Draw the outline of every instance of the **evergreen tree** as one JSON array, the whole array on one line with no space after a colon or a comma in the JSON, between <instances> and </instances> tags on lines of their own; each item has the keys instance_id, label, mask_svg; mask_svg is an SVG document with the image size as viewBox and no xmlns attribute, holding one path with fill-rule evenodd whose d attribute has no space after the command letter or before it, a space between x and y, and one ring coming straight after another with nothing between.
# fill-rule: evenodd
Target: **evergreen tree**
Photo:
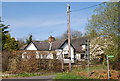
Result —
<instances>
[{"instance_id":1,"label":"evergreen tree","mask_svg":"<svg viewBox=\"0 0 120 81\"><path fill-rule=\"evenodd\" d=\"M10 51L13 50L17 50L18 48L18 43L15 39L15 38L12 37L11 39L11 37L8 30L9 26L10 25L5 25L2 23L1 16L0 19L0 41L1 39L0 46L1 51L2 50L6 50Z\"/></svg>"},{"instance_id":2,"label":"evergreen tree","mask_svg":"<svg viewBox=\"0 0 120 81\"><path fill-rule=\"evenodd\" d=\"M29 44L32 40L32 35L30 34L28 39L26 39L26 43Z\"/></svg>"}]
</instances>

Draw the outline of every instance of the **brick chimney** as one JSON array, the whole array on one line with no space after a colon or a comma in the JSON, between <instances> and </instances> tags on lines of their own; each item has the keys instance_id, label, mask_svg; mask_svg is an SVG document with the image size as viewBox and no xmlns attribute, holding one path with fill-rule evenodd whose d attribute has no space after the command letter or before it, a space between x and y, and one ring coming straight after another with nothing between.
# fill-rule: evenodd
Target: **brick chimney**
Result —
<instances>
[{"instance_id":1,"label":"brick chimney","mask_svg":"<svg viewBox=\"0 0 120 81\"><path fill-rule=\"evenodd\" d=\"M49 45L49 50L52 50L52 44L55 40L55 38L50 35L50 37L48 39L50 46Z\"/></svg>"}]
</instances>

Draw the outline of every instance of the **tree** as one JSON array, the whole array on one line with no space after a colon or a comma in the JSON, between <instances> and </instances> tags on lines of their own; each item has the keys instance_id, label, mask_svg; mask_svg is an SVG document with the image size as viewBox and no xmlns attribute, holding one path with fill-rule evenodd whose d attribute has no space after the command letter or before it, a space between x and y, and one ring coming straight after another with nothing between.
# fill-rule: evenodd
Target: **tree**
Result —
<instances>
[{"instance_id":1,"label":"tree","mask_svg":"<svg viewBox=\"0 0 120 81\"><path fill-rule=\"evenodd\" d=\"M8 34L9 31L7 30L9 25L5 26L7 25L2 24L2 21L0 16L0 42L1 40L0 44L0 48L4 48L1 46L4 46L5 42L5 35Z\"/></svg>"},{"instance_id":2,"label":"tree","mask_svg":"<svg viewBox=\"0 0 120 81\"><path fill-rule=\"evenodd\" d=\"M92 31L91 29L88 35L89 39L93 39L97 37L98 36L96 30L92 29Z\"/></svg>"},{"instance_id":3,"label":"tree","mask_svg":"<svg viewBox=\"0 0 120 81\"><path fill-rule=\"evenodd\" d=\"M87 32L89 33L92 31L90 30L95 30L99 36L109 36L113 34L118 34L120 31L118 22L119 18L118 18L120 10L118 9L119 5L119 3L117 2L113 3L107 3L100 6L99 8L95 9L96 14L92 15L92 17L89 21L89 24L87 26Z\"/></svg>"},{"instance_id":4,"label":"tree","mask_svg":"<svg viewBox=\"0 0 120 81\"><path fill-rule=\"evenodd\" d=\"M20 38L16 41L18 41L18 47L20 48L24 46L25 44L26 46L25 40L22 38Z\"/></svg>"},{"instance_id":5,"label":"tree","mask_svg":"<svg viewBox=\"0 0 120 81\"><path fill-rule=\"evenodd\" d=\"M27 40L26 38L26 43L29 44L32 40L32 34L30 34L28 38Z\"/></svg>"},{"instance_id":6,"label":"tree","mask_svg":"<svg viewBox=\"0 0 120 81\"><path fill-rule=\"evenodd\" d=\"M76 30L75 31L71 31L71 38L73 39L77 38L82 37L82 33L80 31Z\"/></svg>"},{"instance_id":7,"label":"tree","mask_svg":"<svg viewBox=\"0 0 120 81\"><path fill-rule=\"evenodd\" d=\"M120 2L115 2L113 3L106 3L102 4L97 8L95 9L95 13L89 21L89 22L86 28L87 28L87 35L91 38L97 39L98 38L103 38L99 40L98 40L95 45L99 45L97 44L101 45L98 47L103 46L105 47L106 44L107 46L108 47L101 49L104 50L104 54L107 55L113 55L116 57L110 60L115 61L120 53L119 54L118 49L120 50L119 46L120 44L117 43L120 43L119 39L118 39L120 36L119 20L119 16L120 10L119 6ZM112 42L112 43L109 42L113 41ZM93 47L95 47L94 45ZM94 38L95 37L97 38Z\"/></svg>"},{"instance_id":8,"label":"tree","mask_svg":"<svg viewBox=\"0 0 120 81\"><path fill-rule=\"evenodd\" d=\"M76 30L71 30L71 39L73 39L77 38L82 37L82 33L80 31ZM60 39L67 39L68 37L68 32L66 31L61 35Z\"/></svg>"},{"instance_id":9,"label":"tree","mask_svg":"<svg viewBox=\"0 0 120 81\"><path fill-rule=\"evenodd\" d=\"M0 48L1 46L2 50L8 50L9 51L14 50L18 50L18 43L13 36L11 39L11 37L8 30L9 25L5 25L2 23L1 16L0 18L0 33L1 31L0 36L0 40L3 42L0 42L0 46L1 44Z\"/></svg>"},{"instance_id":10,"label":"tree","mask_svg":"<svg viewBox=\"0 0 120 81\"><path fill-rule=\"evenodd\" d=\"M18 40L17 42L13 36L12 39L10 35L6 35L5 38L6 36L4 47L3 45L3 50L7 50L10 51L14 50L18 50Z\"/></svg>"}]
</instances>

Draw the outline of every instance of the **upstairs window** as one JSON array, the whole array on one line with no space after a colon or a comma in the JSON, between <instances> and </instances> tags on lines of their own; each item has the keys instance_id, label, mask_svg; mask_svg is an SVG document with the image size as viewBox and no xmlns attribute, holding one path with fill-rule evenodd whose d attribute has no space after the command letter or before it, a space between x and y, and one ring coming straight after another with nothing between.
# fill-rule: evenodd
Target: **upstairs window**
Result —
<instances>
[{"instance_id":1,"label":"upstairs window","mask_svg":"<svg viewBox=\"0 0 120 81\"><path fill-rule=\"evenodd\" d=\"M68 59L68 54L64 54L64 59Z\"/></svg>"}]
</instances>

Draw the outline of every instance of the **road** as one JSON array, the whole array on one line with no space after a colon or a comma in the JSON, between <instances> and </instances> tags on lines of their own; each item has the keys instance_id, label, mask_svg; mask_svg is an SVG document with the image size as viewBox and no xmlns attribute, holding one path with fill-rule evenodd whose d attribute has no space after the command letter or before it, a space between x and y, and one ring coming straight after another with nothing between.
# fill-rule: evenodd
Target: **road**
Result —
<instances>
[{"instance_id":1,"label":"road","mask_svg":"<svg viewBox=\"0 0 120 81\"><path fill-rule=\"evenodd\" d=\"M52 81L52 79L56 76L52 75L47 75L45 76L41 76L29 77L16 78L6 79L2 79L2 81Z\"/></svg>"}]
</instances>

